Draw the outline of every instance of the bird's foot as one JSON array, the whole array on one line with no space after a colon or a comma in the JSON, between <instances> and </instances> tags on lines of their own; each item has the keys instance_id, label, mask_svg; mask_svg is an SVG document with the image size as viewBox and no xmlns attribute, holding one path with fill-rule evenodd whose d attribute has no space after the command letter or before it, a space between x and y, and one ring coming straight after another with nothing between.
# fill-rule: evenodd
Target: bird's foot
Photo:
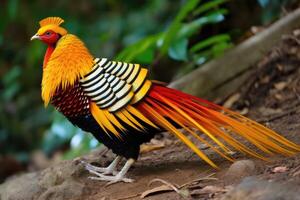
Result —
<instances>
[{"instance_id":1,"label":"bird's foot","mask_svg":"<svg viewBox=\"0 0 300 200\"><path fill-rule=\"evenodd\" d=\"M130 183L134 181L133 179L130 179L123 176L122 174L118 173L116 175L112 176L104 175L95 171L89 170L89 172L97 176L90 176L89 179L93 180L108 181L108 184L107 182L106 186L116 183L121 182Z\"/></svg>"},{"instance_id":2,"label":"bird's foot","mask_svg":"<svg viewBox=\"0 0 300 200\"><path fill-rule=\"evenodd\" d=\"M133 179L125 178L125 175L131 166L135 161L135 160L131 158L127 160L121 171L117 173L113 173L117 163L120 161L120 156L116 156L118 157L107 167L108 171L109 172L114 174L111 176L103 174L103 168L96 167L90 164L86 163L84 163L85 165L85 167L90 173L96 175L94 176L89 178L93 180L107 181L109 182L105 185L109 185L120 182L130 183L134 181Z\"/></svg>"},{"instance_id":3,"label":"bird's foot","mask_svg":"<svg viewBox=\"0 0 300 200\"><path fill-rule=\"evenodd\" d=\"M84 161L81 161L81 162L84 166L86 170L87 170L91 173L93 172L91 171L97 172L99 174L106 175L111 174L115 175L117 174L117 170L116 172L112 167L108 166L110 167L98 167L88 163Z\"/></svg>"}]
</instances>

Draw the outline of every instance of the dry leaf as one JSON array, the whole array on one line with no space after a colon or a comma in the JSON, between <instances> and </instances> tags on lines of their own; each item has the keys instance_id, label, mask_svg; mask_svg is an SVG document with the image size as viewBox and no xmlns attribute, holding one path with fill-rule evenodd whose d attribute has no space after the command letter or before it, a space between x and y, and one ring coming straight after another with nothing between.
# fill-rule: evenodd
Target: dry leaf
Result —
<instances>
[{"instance_id":1,"label":"dry leaf","mask_svg":"<svg viewBox=\"0 0 300 200\"><path fill-rule=\"evenodd\" d=\"M280 94L275 94L275 98L279 100L283 100L283 96Z\"/></svg>"},{"instance_id":2,"label":"dry leaf","mask_svg":"<svg viewBox=\"0 0 300 200\"><path fill-rule=\"evenodd\" d=\"M152 189L146 191L142 193L140 197L142 198L146 198L145 197L159 193L173 191L173 189L166 185L162 185L157 187L156 187Z\"/></svg>"},{"instance_id":3,"label":"dry leaf","mask_svg":"<svg viewBox=\"0 0 300 200\"><path fill-rule=\"evenodd\" d=\"M265 84L270 82L270 76L266 75L268 76L263 77L260 81L260 83Z\"/></svg>"},{"instance_id":4,"label":"dry leaf","mask_svg":"<svg viewBox=\"0 0 300 200\"><path fill-rule=\"evenodd\" d=\"M142 144L140 148L140 153L145 153L160 149L165 147L165 143L162 141L157 140L153 140L153 143L151 139L151 143Z\"/></svg>"},{"instance_id":5,"label":"dry leaf","mask_svg":"<svg viewBox=\"0 0 300 200\"><path fill-rule=\"evenodd\" d=\"M279 108L277 109L263 107L259 107L258 109L260 113L264 116L275 115L275 114L279 114L283 112L283 110Z\"/></svg>"},{"instance_id":6,"label":"dry leaf","mask_svg":"<svg viewBox=\"0 0 300 200\"><path fill-rule=\"evenodd\" d=\"M287 82L279 82L275 84L274 83L274 87L278 90L282 90L287 86Z\"/></svg>"},{"instance_id":7,"label":"dry leaf","mask_svg":"<svg viewBox=\"0 0 300 200\"><path fill-rule=\"evenodd\" d=\"M262 26L252 26L251 28L251 32L254 34L256 34L264 30L266 28Z\"/></svg>"},{"instance_id":8,"label":"dry leaf","mask_svg":"<svg viewBox=\"0 0 300 200\"><path fill-rule=\"evenodd\" d=\"M225 108L231 108L234 103L239 100L239 99L241 95L238 93L235 94L229 97L223 105Z\"/></svg>"},{"instance_id":9,"label":"dry leaf","mask_svg":"<svg viewBox=\"0 0 300 200\"><path fill-rule=\"evenodd\" d=\"M293 35L295 36L299 36L300 34L300 29L297 29L293 31Z\"/></svg>"},{"instance_id":10,"label":"dry leaf","mask_svg":"<svg viewBox=\"0 0 300 200\"><path fill-rule=\"evenodd\" d=\"M226 192L229 190L222 187L210 185L206 186L204 187L204 188L197 190L195 190L192 192L191 193L192 196L208 194L218 193L223 192L221 193Z\"/></svg>"},{"instance_id":11,"label":"dry leaf","mask_svg":"<svg viewBox=\"0 0 300 200\"><path fill-rule=\"evenodd\" d=\"M163 185L158 187L147 191L142 194L141 197L142 198L151 194L158 193L156 192L170 191L170 190L174 191L180 195L184 198L186 198L190 195L188 190L186 189L179 189L178 187L171 183L162 179L156 178L158 179L154 179L148 183L149 186L155 182L159 182L165 184ZM163 186L165 187L162 187Z\"/></svg>"},{"instance_id":12,"label":"dry leaf","mask_svg":"<svg viewBox=\"0 0 300 200\"><path fill-rule=\"evenodd\" d=\"M300 170L296 172L293 174L293 177L298 176L300 175Z\"/></svg>"},{"instance_id":13,"label":"dry leaf","mask_svg":"<svg viewBox=\"0 0 300 200\"><path fill-rule=\"evenodd\" d=\"M238 112L242 115L244 115L248 114L249 110L246 106L245 108L242 108L244 109Z\"/></svg>"}]
</instances>

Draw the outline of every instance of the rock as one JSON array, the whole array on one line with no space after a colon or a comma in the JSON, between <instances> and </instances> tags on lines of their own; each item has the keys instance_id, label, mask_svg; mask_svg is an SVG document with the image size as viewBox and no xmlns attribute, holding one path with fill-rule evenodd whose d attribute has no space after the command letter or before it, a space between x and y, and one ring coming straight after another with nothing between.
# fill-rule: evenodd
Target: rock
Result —
<instances>
[{"instance_id":1,"label":"rock","mask_svg":"<svg viewBox=\"0 0 300 200\"><path fill-rule=\"evenodd\" d=\"M46 190L38 184L38 177L41 175L38 173L30 173L28 174L23 175L13 178L12 178L0 186L0 199L3 200L24 200L35 199Z\"/></svg>"},{"instance_id":2,"label":"rock","mask_svg":"<svg viewBox=\"0 0 300 200\"><path fill-rule=\"evenodd\" d=\"M246 178L238 185L233 189L228 192L222 199L223 200L242 200L240 199L247 200L300 200L299 191L298 193L299 189L296 185L284 185L279 183L271 182L264 180L258 180L257 178L249 177L247 178Z\"/></svg>"},{"instance_id":3,"label":"rock","mask_svg":"<svg viewBox=\"0 0 300 200\"><path fill-rule=\"evenodd\" d=\"M68 181L64 181L62 184L52 187L51 187L42 194L39 196L38 200L53 200L51 199L60 200L71 199L81 197L85 188L84 184L82 184L72 180L66 180Z\"/></svg>"},{"instance_id":4,"label":"rock","mask_svg":"<svg viewBox=\"0 0 300 200\"><path fill-rule=\"evenodd\" d=\"M19 176L12 178L0 187L0 199L3 200L40 200L55 199L59 200L76 197L80 197L82 194L85 186L81 184L75 180L75 177L79 177L84 170L82 166L72 161L64 161L59 164L46 169L42 171Z\"/></svg>"},{"instance_id":5,"label":"rock","mask_svg":"<svg viewBox=\"0 0 300 200\"><path fill-rule=\"evenodd\" d=\"M44 170L37 172L16 176L9 179L4 184L0 185L0 200L49 200L56 199L54 200L75 199L83 199L81 198L87 187L82 183L78 181L86 173L84 167L78 159L63 161ZM88 162L96 162L100 159L100 155L105 149L101 148L101 150L95 151L80 159L84 159Z\"/></svg>"},{"instance_id":6,"label":"rock","mask_svg":"<svg viewBox=\"0 0 300 200\"><path fill-rule=\"evenodd\" d=\"M248 176L250 176L256 174L256 167L255 163L251 160L241 160L235 162L230 166L225 175L225 180L230 182L240 180L245 177Z\"/></svg>"}]
</instances>

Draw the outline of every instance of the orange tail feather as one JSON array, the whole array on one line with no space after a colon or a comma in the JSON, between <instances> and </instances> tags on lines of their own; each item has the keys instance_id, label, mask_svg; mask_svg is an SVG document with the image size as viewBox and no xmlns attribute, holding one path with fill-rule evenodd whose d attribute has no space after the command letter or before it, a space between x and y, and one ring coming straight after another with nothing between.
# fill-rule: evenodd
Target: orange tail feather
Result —
<instances>
[{"instance_id":1,"label":"orange tail feather","mask_svg":"<svg viewBox=\"0 0 300 200\"><path fill-rule=\"evenodd\" d=\"M249 148L233 137L236 135L249 141L259 149L268 154L272 154L276 153L288 156L292 155L300 151L300 146L286 139L282 136L258 123L239 114L203 99L195 97L173 89L154 84L149 93L137 107L145 116L157 125L169 131L175 135L197 154L201 158L213 167L218 168L187 136L174 127L170 120L186 130L190 134L197 139L211 148L219 154L229 160L233 160L229 154L232 148L244 153L246 153L258 158L266 160L267 159ZM207 136L210 139L204 139L201 135L192 130L197 129ZM215 147L216 144L219 148Z\"/></svg>"}]
</instances>

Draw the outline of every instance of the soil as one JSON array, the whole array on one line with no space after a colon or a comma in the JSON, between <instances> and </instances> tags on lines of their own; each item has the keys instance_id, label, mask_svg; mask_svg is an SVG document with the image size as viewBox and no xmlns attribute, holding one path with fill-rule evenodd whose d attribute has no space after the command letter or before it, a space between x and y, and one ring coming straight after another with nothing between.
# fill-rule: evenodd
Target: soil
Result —
<instances>
[{"instance_id":1,"label":"soil","mask_svg":"<svg viewBox=\"0 0 300 200\"><path fill-rule=\"evenodd\" d=\"M166 133L160 135L159 141L163 142L163 148L142 154L139 160L129 172L127 176L135 179L135 182L130 184L123 183L107 186L103 182L93 181L87 178L90 175L86 174L80 181L87 186L83 196L77 199L88 199L86 200L107 199L140 199L140 196L143 192L164 184L160 183L155 183L149 186L149 182L154 179L158 178L166 181L177 187L187 183L187 186L183 188L188 189L189 198L202 199L219 199L226 195L227 192L241 182L242 178L233 178L226 173L232 163L215 155L209 150L205 150L208 154L212 154L214 161L219 165L221 170L215 170L199 159L188 149L174 138ZM238 111L276 131L282 135L296 143L300 144L300 72L300 43L299 30L295 30L292 35L284 36L280 45L276 47L259 63L251 68L251 77L241 88L229 97L222 100L226 104L230 101L231 109ZM300 155L286 158L277 156L272 157L269 162L254 159L240 154L235 155L236 160L250 159L255 165L255 169L250 172L246 172L246 176L250 176L271 182L277 182L284 185L289 184L300 186ZM186 199L175 191L168 191L149 195L146 199L152 200L165 199ZM191 181L211 174L215 179L200 181L192 184ZM107 156L98 159L105 160L107 164L112 158ZM231 98L235 96L240 98ZM187 190L179 190L183 192Z\"/></svg>"}]
</instances>

